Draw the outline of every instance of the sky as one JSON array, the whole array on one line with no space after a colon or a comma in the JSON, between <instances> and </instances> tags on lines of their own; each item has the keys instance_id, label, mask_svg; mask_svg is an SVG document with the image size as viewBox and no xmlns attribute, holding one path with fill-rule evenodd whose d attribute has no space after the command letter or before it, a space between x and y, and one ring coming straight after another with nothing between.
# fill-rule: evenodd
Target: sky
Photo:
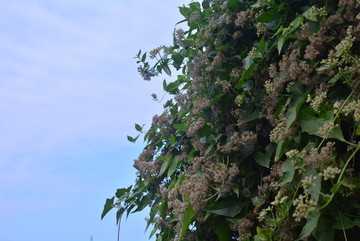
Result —
<instances>
[{"instance_id":1,"label":"sky","mask_svg":"<svg viewBox=\"0 0 360 241\"><path fill-rule=\"evenodd\" d=\"M171 45L173 32L176 23L182 20L177 7L189 2L185 0L59 0L0 0L0 241L85 241L116 240L115 212L111 212L101 222L100 217L106 198L113 196L117 188L127 187L135 181L135 169L131 166L143 147L143 142L134 144L127 141L126 135L136 135L134 124L145 124L145 129L149 127L153 114L161 113L163 104L152 100L151 93L162 95L162 81L165 76L145 82L137 72L137 67L134 58L139 49L148 51L162 44ZM132 215L126 220L122 220L120 240L133 241L147 240L149 233L144 234L147 212Z\"/></svg>"}]
</instances>

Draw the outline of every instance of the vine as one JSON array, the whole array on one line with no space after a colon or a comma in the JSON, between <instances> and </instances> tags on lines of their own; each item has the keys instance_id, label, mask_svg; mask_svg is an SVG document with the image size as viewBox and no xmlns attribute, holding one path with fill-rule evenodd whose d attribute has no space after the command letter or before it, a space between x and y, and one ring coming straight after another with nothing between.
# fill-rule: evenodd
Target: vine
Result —
<instances>
[{"instance_id":1,"label":"vine","mask_svg":"<svg viewBox=\"0 0 360 241\"><path fill-rule=\"evenodd\" d=\"M135 137L128 137L129 141L135 142L143 134L146 146L133 166L138 170L136 183L128 188L119 188L114 196L106 200L102 218L113 208L117 208L117 222L124 213L128 214L150 207L148 226L154 225L150 236L156 235L156 241L189 240L265 240L356 240L360 232L360 137L360 57L360 0L316 0L306 1L271 0L245 1L239 0L217 1L206 0L179 7L188 29L175 29L173 46L161 46L147 53L140 50L136 56L139 74L146 80L161 74L172 75L172 68L181 72L174 82L163 81L164 90L174 97L164 104L164 113L154 116L150 130L144 131L142 126L136 124L135 129L140 133Z\"/></svg>"}]
</instances>

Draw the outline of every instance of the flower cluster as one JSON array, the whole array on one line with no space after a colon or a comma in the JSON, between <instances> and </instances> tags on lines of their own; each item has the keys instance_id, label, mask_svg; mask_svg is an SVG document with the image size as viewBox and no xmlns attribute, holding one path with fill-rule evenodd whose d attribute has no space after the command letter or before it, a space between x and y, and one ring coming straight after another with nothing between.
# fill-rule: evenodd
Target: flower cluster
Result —
<instances>
[{"instance_id":1,"label":"flower cluster","mask_svg":"<svg viewBox=\"0 0 360 241\"><path fill-rule=\"evenodd\" d=\"M329 167L325 168L321 174L323 177L325 181L330 179L334 179L338 173L339 174L341 171L342 170L337 167L331 166L327 166Z\"/></svg>"},{"instance_id":2,"label":"flower cluster","mask_svg":"<svg viewBox=\"0 0 360 241\"><path fill-rule=\"evenodd\" d=\"M309 195L299 195L293 202L294 207L295 205L295 209L293 215L293 216L295 219L295 221L300 222L301 219L303 218L307 218L307 217L309 214L310 213L316 209L316 201L312 199Z\"/></svg>"}]
</instances>

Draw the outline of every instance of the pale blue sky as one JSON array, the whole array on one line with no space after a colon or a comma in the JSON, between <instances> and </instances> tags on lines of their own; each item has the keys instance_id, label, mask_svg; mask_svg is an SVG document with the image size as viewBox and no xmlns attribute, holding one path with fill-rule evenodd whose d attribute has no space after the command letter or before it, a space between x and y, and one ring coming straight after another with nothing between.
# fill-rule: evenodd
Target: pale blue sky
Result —
<instances>
[{"instance_id":1,"label":"pale blue sky","mask_svg":"<svg viewBox=\"0 0 360 241\"><path fill-rule=\"evenodd\" d=\"M88 241L92 235L94 241L107 240L117 240L114 212L100 222L100 216L105 199L112 196L118 187L128 187L135 179L133 161L140 152L142 145L129 143L125 135L135 135L134 123L149 125L154 114L162 112L162 104L152 101L151 93L161 94L162 78L148 82L141 79L136 70L137 66L133 58L140 48L147 51L162 44L171 45L174 24L182 19L177 7L189 1L181 0L126 0L92 0L53 1L47 0L14 0L0 2L0 195L0 241ZM146 241L148 234L144 235L146 213L131 216L122 222L121 241Z\"/></svg>"}]
</instances>

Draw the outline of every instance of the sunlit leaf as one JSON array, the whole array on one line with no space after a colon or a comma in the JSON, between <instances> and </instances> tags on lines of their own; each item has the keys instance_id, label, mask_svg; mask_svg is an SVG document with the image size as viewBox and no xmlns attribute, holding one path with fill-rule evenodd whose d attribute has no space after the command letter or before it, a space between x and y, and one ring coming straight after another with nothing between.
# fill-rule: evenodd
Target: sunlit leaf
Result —
<instances>
[{"instance_id":1,"label":"sunlit leaf","mask_svg":"<svg viewBox=\"0 0 360 241\"><path fill-rule=\"evenodd\" d=\"M258 238L262 241L272 241L272 232L273 232L271 228L264 228L256 227Z\"/></svg>"}]
</instances>

